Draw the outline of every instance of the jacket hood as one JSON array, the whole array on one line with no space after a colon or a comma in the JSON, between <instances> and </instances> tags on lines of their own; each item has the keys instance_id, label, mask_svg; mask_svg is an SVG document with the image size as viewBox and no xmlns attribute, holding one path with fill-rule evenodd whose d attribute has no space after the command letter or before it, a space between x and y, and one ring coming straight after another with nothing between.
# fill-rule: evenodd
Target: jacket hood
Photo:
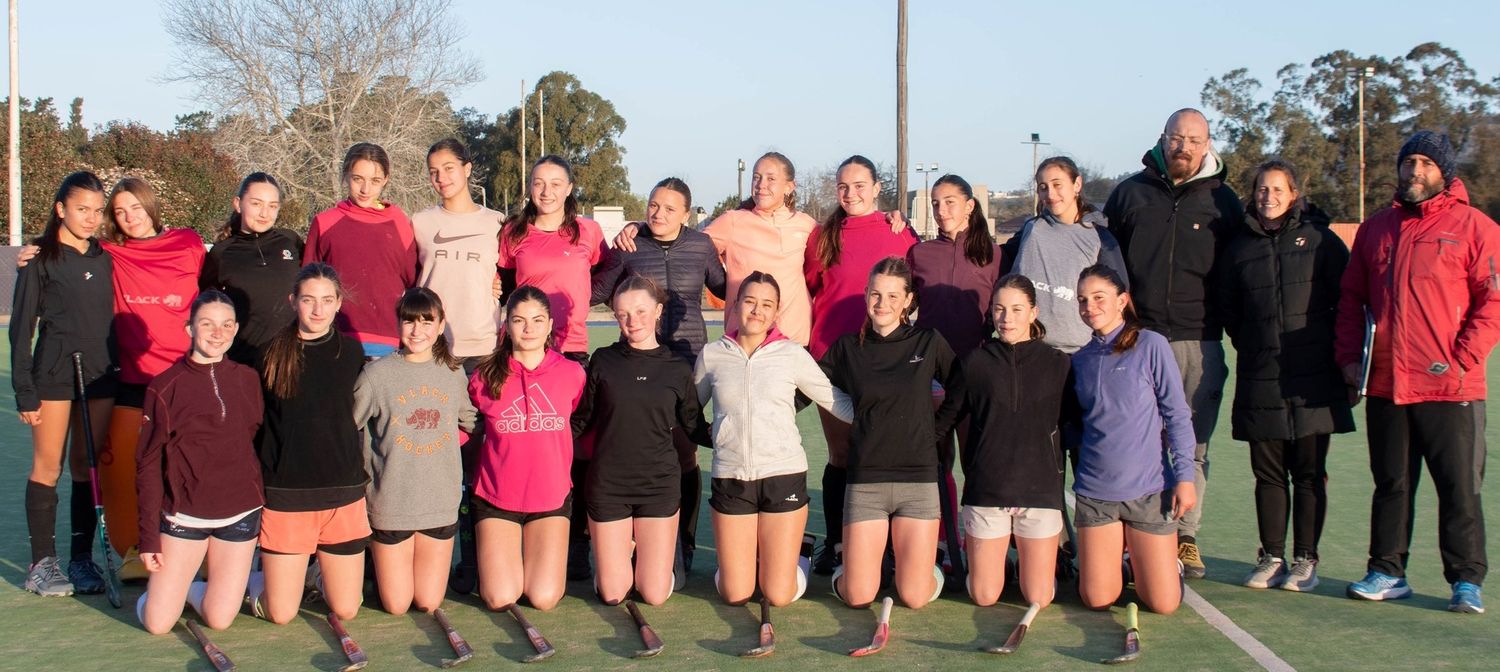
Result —
<instances>
[{"instance_id":1,"label":"jacket hood","mask_svg":"<svg viewBox=\"0 0 1500 672\"><path fill-rule=\"evenodd\" d=\"M1198 173L1174 188L1182 188L1195 183L1211 180L1222 182L1227 172L1227 167L1223 160L1213 148L1209 148ZM1168 176L1165 157L1159 142L1151 148L1142 158L1143 165L1164 180L1170 182Z\"/></svg>"},{"instance_id":2,"label":"jacket hood","mask_svg":"<svg viewBox=\"0 0 1500 672\"><path fill-rule=\"evenodd\" d=\"M1409 204L1401 200L1399 190L1393 199L1392 207L1399 209L1416 209L1424 218L1459 205L1471 205L1470 199L1466 187L1460 178L1454 178L1444 190L1430 198L1417 204Z\"/></svg>"},{"instance_id":3,"label":"jacket hood","mask_svg":"<svg viewBox=\"0 0 1500 672\"><path fill-rule=\"evenodd\" d=\"M404 212L397 205L384 201L379 202L385 207L379 209L362 207L357 205L350 199L343 199L334 208L342 215L361 221L375 223L382 223L405 216Z\"/></svg>"},{"instance_id":4,"label":"jacket hood","mask_svg":"<svg viewBox=\"0 0 1500 672\"><path fill-rule=\"evenodd\" d=\"M765 341L759 346L762 348L782 340L789 340L774 324L767 333ZM738 349L737 335L739 330L735 329L728 332L722 337L724 341L732 344Z\"/></svg>"},{"instance_id":5,"label":"jacket hood","mask_svg":"<svg viewBox=\"0 0 1500 672\"><path fill-rule=\"evenodd\" d=\"M1097 208L1083 214L1078 223L1090 228L1099 227L1108 228L1108 218ZM1032 219L1039 219L1053 225L1062 225L1066 224L1057 219L1048 209L1040 215Z\"/></svg>"},{"instance_id":6,"label":"jacket hood","mask_svg":"<svg viewBox=\"0 0 1500 672\"><path fill-rule=\"evenodd\" d=\"M545 375L564 361L570 361L559 352L551 349L545 351L542 362L534 369L527 370L514 356L510 360L510 370L512 374L538 375Z\"/></svg>"},{"instance_id":7,"label":"jacket hood","mask_svg":"<svg viewBox=\"0 0 1500 672\"><path fill-rule=\"evenodd\" d=\"M910 325L906 324L900 324L889 334L885 336L880 336L873 328L864 333L864 341L869 342L883 343L903 341L913 337L917 334L917 329Z\"/></svg>"},{"instance_id":8,"label":"jacket hood","mask_svg":"<svg viewBox=\"0 0 1500 672\"><path fill-rule=\"evenodd\" d=\"M1315 204L1307 201L1305 197L1297 200L1288 211L1282 229L1277 233L1292 230L1304 225L1327 227L1331 222L1331 218ZM1257 235L1268 237L1274 234L1265 229L1252 201L1246 208L1245 224L1250 231Z\"/></svg>"}]
</instances>

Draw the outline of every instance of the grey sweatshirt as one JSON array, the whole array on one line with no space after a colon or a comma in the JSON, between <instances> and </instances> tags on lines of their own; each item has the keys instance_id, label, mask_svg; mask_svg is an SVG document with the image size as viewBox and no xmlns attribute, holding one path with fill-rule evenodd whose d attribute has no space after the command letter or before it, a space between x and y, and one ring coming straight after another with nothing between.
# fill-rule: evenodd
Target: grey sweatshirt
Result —
<instances>
[{"instance_id":1,"label":"grey sweatshirt","mask_svg":"<svg viewBox=\"0 0 1500 672\"><path fill-rule=\"evenodd\" d=\"M1024 275L1033 282L1037 293L1038 320L1047 328L1044 342L1066 353L1072 354L1089 342L1093 332L1079 316L1076 291L1080 272L1097 263L1103 263L1115 269L1128 284L1128 276L1118 244L1107 228L1107 222L1100 212L1086 212L1079 224L1067 224L1056 220L1050 213L1027 221L1018 235L1020 240L1012 271Z\"/></svg>"},{"instance_id":2,"label":"grey sweatshirt","mask_svg":"<svg viewBox=\"0 0 1500 672\"><path fill-rule=\"evenodd\" d=\"M472 431L477 413L467 393L467 380L462 368L455 370L435 361L411 363L398 351L365 366L355 388L354 420L357 426L368 430L367 467L372 477L366 494L371 527L391 531L422 530L453 524L457 520L462 474L459 430Z\"/></svg>"}]
</instances>

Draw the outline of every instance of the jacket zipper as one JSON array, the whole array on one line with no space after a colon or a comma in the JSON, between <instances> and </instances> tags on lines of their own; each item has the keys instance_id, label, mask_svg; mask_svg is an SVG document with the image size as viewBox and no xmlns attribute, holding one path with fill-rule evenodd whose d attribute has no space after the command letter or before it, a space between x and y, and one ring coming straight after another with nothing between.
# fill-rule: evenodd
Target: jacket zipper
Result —
<instances>
[{"instance_id":1,"label":"jacket zipper","mask_svg":"<svg viewBox=\"0 0 1500 672\"><path fill-rule=\"evenodd\" d=\"M221 422L225 420L227 416L227 408L223 398L221 392L216 376L216 366L213 364L209 364L209 372L213 390L216 398L220 407L220 418Z\"/></svg>"},{"instance_id":2,"label":"jacket zipper","mask_svg":"<svg viewBox=\"0 0 1500 672\"><path fill-rule=\"evenodd\" d=\"M674 292L670 261L670 254L672 247L662 247L664 267L665 290L669 295ZM676 319L673 313L673 303L669 300L666 309L666 316L661 335L665 339L669 339L671 335L676 333ZM679 241L682 236L679 232ZM679 297L685 300L687 297ZM674 246L677 241L673 241Z\"/></svg>"},{"instance_id":3,"label":"jacket zipper","mask_svg":"<svg viewBox=\"0 0 1500 672\"><path fill-rule=\"evenodd\" d=\"M1276 311L1278 349L1285 331L1285 324L1282 267L1282 262L1280 244L1281 240L1280 231L1270 236L1270 244L1273 261L1273 283ZM1295 412L1291 404L1285 402L1288 424L1291 431L1290 438L1294 439L1298 436L1296 428ZM1285 231L1288 227L1284 225L1281 231Z\"/></svg>"}]
</instances>

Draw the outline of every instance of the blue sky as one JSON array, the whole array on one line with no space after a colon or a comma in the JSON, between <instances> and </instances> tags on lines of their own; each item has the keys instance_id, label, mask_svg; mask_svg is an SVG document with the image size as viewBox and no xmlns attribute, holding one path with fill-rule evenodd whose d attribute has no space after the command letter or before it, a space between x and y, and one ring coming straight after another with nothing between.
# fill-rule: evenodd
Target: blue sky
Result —
<instances>
[{"instance_id":1,"label":"blue sky","mask_svg":"<svg viewBox=\"0 0 1500 672\"><path fill-rule=\"evenodd\" d=\"M1035 131L1054 144L1042 153L1065 153L1108 174L1134 170L1171 110L1196 104L1206 79L1240 66L1270 84L1278 67L1340 49L1395 58L1421 42L1436 40L1458 50L1485 80L1500 74L1500 49L1492 35L1500 14L1497 2L1402 3L1382 1L1195 3L1099 2L976 2L912 0L909 7L909 160L930 162L996 189L1016 188L1030 176L1031 148L1020 143ZM629 125L622 139L633 189L641 193L662 176L686 178L704 204L735 192L735 162L774 148L787 154L804 170L833 165L854 152L893 164L895 156L895 0L715 2L699 1L518 3L455 0L454 8L469 28L464 47L481 62L486 79L455 96L457 104L499 114L515 104L522 78L530 84L550 70L566 70L615 104ZM202 108L187 85L161 83L173 56L157 4L77 0L65 3L21 2L23 97L83 98L89 125L120 117L167 129L175 116Z\"/></svg>"}]
</instances>

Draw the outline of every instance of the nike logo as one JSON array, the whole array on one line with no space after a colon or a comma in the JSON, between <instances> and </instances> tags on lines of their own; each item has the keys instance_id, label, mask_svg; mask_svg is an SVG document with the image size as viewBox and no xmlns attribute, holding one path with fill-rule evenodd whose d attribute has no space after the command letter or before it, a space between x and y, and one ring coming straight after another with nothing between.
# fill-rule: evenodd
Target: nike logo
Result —
<instances>
[{"instance_id":1,"label":"nike logo","mask_svg":"<svg viewBox=\"0 0 1500 672\"><path fill-rule=\"evenodd\" d=\"M907 363L919 363L924 361L924 357L920 355L914 355L912 359Z\"/></svg>"},{"instance_id":2,"label":"nike logo","mask_svg":"<svg viewBox=\"0 0 1500 672\"><path fill-rule=\"evenodd\" d=\"M463 235L451 237L445 237L439 232L435 234L433 240L434 244L439 245L445 244L451 242L481 235L484 234L479 233Z\"/></svg>"}]
</instances>

